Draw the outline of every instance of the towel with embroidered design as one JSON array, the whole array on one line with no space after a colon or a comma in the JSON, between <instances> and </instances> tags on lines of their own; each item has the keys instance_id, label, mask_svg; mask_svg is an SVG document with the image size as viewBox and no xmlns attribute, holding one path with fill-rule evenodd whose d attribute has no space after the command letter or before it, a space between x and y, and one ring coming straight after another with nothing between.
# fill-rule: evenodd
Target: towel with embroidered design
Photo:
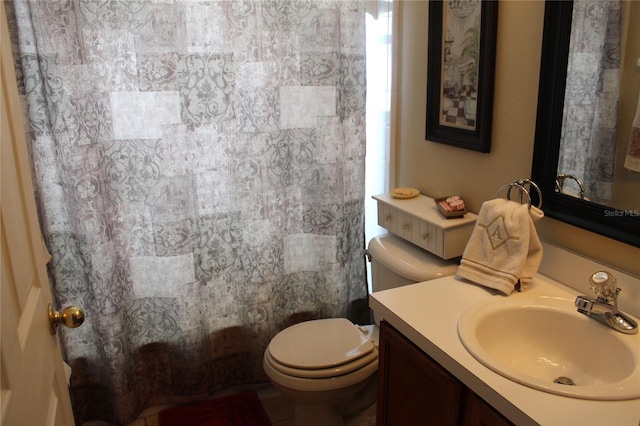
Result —
<instances>
[{"instance_id":1,"label":"towel with embroidered design","mask_svg":"<svg viewBox=\"0 0 640 426\"><path fill-rule=\"evenodd\" d=\"M526 291L542 260L542 247L533 223L544 216L543 211L536 207L501 198L483 202L471 236L466 246L457 272L459 276L474 282L500 291L507 295L511 294L519 282L521 291Z\"/></svg>"}]
</instances>

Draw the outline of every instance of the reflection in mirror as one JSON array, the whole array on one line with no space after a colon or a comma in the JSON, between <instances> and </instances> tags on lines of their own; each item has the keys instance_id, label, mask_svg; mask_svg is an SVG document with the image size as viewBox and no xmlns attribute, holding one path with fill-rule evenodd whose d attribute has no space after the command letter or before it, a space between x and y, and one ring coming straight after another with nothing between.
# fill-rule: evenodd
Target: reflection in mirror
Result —
<instances>
[{"instance_id":1,"label":"reflection in mirror","mask_svg":"<svg viewBox=\"0 0 640 426\"><path fill-rule=\"evenodd\" d=\"M617 120L614 114L618 109L618 94L633 100L633 113L638 101L638 92L620 91L618 78L625 79L617 64L625 60L624 49L630 46L637 50L639 44L612 36L629 32L629 38L639 38L637 25L625 25L625 12L640 5L629 1L582 0L578 2L565 1L547 0L545 13L536 133L532 177L540 186L544 195L543 209L547 215L635 246L640 247L640 173L623 167L631 134L631 119L625 128L615 126L625 120ZM605 63L591 68L594 56L605 57ZM598 49L587 47L599 36ZM612 24L622 22L620 29L612 29ZM620 109L620 118L629 113ZM598 88L596 92L587 91L588 87ZM633 57L633 71L637 74Z\"/></svg>"},{"instance_id":2,"label":"reflection in mirror","mask_svg":"<svg viewBox=\"0 0 640 426\"><path fill-rule=\"evenodd\" d=\"M622 39L623 27L629 22L624 3L619 0L586 0L573 3L572 17L561 138L558 162L558 184L556 189L568 194L599 203L624 209L640 208L640 194L636 192L617 196L614 201L615 178L619 182L628 178L628 171L640 172L626 164L627 170L619 169L616 174L616 148L621 154L619 162L624 164L624 157L628 151L630 129L621 127L617 133L621 69L622 49L628 46ZM640 36L625 32L628 37ZM638 93L625 93L626 97ZM637 28L631 28L632 33Z\"/></svg>"}]
</instances>

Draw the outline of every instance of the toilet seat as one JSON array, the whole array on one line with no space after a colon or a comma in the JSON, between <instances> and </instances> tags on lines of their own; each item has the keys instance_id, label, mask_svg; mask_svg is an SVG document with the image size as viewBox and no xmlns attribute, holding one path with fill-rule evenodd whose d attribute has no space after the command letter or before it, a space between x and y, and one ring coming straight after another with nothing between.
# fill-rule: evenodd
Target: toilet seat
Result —
<instances>
[{"instance_id":1,"label":"toilet seat","mask_svg":"<svg viewBox=\"0 0 640 426\"><path fill-rule=\"evenodd\" d=\"M324 378L308 378L298 377L282 373L274 368L273 364L267 359L267 352L266 350L263 359L263 367L265 372L275 386L287 394L301 392L311 392L315 395L324 392L338 391L343 392L362 386L364 382L377 372L378 366L378 359L350 373L332 377Z\"/></svg>"},{"instance_id":2,"label":"toilet seat","mask_svg":"<svg viewBox=\"0 0 640 426\"><path fill-rule=\"evenodd\" d=\"M314 379L319 379L335 377L351 373L373 362L377 362L378 356L378 351L376 350L360 358L353 362L340 365L335 367L314 369L302 369L294 368L281 364L274 359L270 353L269 348L265 352L265 359L274 369L284 374L295 377Z\"/></svg>"},{"instance_id":3,"label":"toilet seat","mask_svg":"<svg viewBox=\"0 0 640 426\"><path fill-rule=\"evenodd\" d=\"M377 362L378 352L374 345L355 325L345 318L333 318L304 322L287 328L276 335L272 340L265 352L265 359L275 370L291 376L305 378L326 378L344 375L359 369L373 362Z\"/></svg>"}]
</instances>

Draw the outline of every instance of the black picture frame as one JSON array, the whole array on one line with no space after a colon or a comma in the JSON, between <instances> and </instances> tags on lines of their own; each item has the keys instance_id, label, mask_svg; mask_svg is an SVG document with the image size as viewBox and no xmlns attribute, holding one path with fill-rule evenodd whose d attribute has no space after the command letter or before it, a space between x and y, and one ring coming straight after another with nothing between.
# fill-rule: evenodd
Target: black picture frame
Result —
<instances>
[{"instance_id":1,"label":"black picture frame","mask_svg":"<svg viewBox=\"0 0 640 426\"><path fill-rule=\"evenodd\" d=\"M435 1L431 0L429 4L427 91L426 140L486 153L490 152L495 71L498 7L498 0L451 0ZM477 7L468 17L460 17L453 11L463 7Z\"/></svg>"}]
</instances>

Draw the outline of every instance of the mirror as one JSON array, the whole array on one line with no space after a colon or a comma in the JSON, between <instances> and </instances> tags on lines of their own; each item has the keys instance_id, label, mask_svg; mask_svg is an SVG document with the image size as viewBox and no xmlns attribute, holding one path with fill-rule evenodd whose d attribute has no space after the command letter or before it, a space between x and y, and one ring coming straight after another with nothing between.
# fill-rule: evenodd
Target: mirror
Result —
<instances>
[{"instance_id":1,"label":"mirror","mask_svg":"<svg viewBox=\"0 0 640 426\"><path fill-rule=\"evenodd\" d=\"M543 211L548 216L640 248L640 212L634 209L624 210L571 196L556 191L556 182L563 125L563 109L564 105L573 8L573 1L562 1L546 0L537 116L534 152L532 171L532 178L540 186L543 196ZM630 134L630 129L618 130Z\"/></svg>"}]
</instances>

